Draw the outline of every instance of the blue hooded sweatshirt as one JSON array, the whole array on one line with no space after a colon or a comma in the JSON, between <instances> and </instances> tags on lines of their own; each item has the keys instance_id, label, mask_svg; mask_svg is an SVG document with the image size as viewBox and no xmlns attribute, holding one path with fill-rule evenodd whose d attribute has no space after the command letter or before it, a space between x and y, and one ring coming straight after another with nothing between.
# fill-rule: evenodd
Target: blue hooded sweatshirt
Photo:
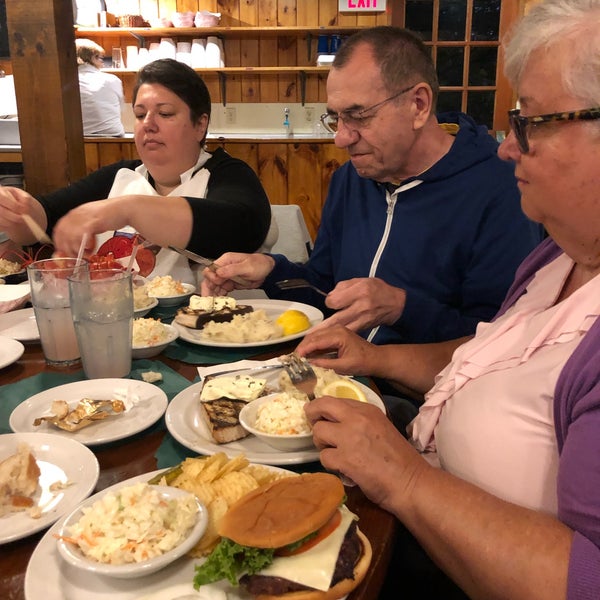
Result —
<instances>
[{"instance_id":1,"label":"blue hooded sweatshirt","mask_svg":"<svg viewBox=\"0 0 600 600\"><path fill-rule=\"evenodd\" d=\"M333 175L312 254L305 265L295 265L280 255L274 255L276 266L262 286L269 297L294 300L314 305L331 314L322 297L307 289L280 291L273 283L285 278L304 277L325 291L331 291L339 281L363 277L377 277L389 284L406 290L406 304L400 319L390 327L384 325L359 333L375 343L421 343L441 341L473 334L478 322L490 320L498 310L520 263L543 238L543 229L526 218L522 211L513 165L497 157L498 145L483 126L477 126L471 118L461 113L450 113L437 118L441 122L457 122L459 130L450 151L423 174L406 180L392 193L385 184L359 176L351 162L344 163Z\"/></svg>"}]
</instances>

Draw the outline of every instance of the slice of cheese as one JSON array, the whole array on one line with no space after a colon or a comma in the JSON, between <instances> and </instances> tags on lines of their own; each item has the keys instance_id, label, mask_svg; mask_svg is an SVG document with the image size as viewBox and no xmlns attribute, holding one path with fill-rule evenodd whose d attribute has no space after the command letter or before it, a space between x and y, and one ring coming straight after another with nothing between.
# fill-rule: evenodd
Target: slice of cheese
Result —
<instances>
[{"instance_id":1,"label":"slice of cheese","mask_svg":"<svg viewBox=\"0 0 600 600\"><path fill-rule=\"evenodd\" d=\"M342 515L341 523L334 532L314 547L297 555L286 557L276 557L271 565L261 571L259 574L279 577L323 591L328 591L338 557L345 535L353 520L357 519L356 515L349 511L345 505L340 508Z\"/></svg>"},{"instance_id":2,"label":"slice of cheese","mask_svg":"<svg viewBox=\"0 0 600 600\"><path fill-rule=\"evenodd\" d=\"M239 375L235 376L226 376L209 379L202 388L200 396L200 400L204 401L209 400L215 400L221 398L228 398L249 401L256 399L262 394L267 382L267 379L256 378L246 375Z\"/></svg>"}]
</instances>

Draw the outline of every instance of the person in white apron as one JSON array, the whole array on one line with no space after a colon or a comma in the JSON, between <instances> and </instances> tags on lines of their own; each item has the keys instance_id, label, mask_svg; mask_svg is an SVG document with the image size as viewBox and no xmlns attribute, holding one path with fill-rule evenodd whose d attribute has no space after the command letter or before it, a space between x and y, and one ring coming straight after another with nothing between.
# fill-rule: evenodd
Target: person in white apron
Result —
<instances>
[{"instance_id":1,"label":"person in white apron","mask_svg":"<svg viewBox=\"0 0 600 600\"><path fill-rule=\"evenodd\" d=\"M58 253L75 256L85 235L87 257L110 256L125 265L137 245L135 268L145 278L169 274L182 281L196 284L195 275L186 259L166 247L170 245L187 248L206 257L216 258L226 251L246 252L269 249L277 240L277 231L272 222L269 200L256 174L246 163L229 155L221 147L209 154L204 148L211 109L211 99L205 83L195 71L186 65L170 59L159 59L141 69L133 92L134 132L136 148L141 160L128 160L106 166L67 187L37 199L24 191L8 187L0 188L0 227L16 242L27 245L36 241L20 215L26 213L33 217L52 238Z\"/></svg>"}]
</instances>

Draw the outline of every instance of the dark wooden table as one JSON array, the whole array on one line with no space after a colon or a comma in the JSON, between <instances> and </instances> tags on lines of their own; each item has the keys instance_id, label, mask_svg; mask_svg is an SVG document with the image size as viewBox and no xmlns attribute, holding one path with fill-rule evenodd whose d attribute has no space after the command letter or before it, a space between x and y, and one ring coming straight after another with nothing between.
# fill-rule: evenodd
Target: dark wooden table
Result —
<instances>
[{"instance_id":1,"label":"dark wooden table","mask_svg":"<svg viewBox=\"0 0 600 600\"><path fill-rule=\"evenodd\" d=\"M371 542L373 549L373 559L365 580L350 596L350 600L373 600L377 597L385 576L390 559L396 524L395 518L368 500L358 487L346 488L349 508L359 516L361 529ZM140 435L106 447L92 448L100 463L100 475L96 492L120 481L155 470L157 466L154 456L164 437L165 431L150 430L146 435ZM0 545L0 600L24 600L24 579L29 558L45 531L8 544ZM12 383L41 372L57 372L45 364L40 345L28 345L20 360L0 371L0 385ZM161 361L191 381L197 376L197 367L161 356ZM66 373L78 371L79 366L60 370Z\"/></svg>"}]
</instances>

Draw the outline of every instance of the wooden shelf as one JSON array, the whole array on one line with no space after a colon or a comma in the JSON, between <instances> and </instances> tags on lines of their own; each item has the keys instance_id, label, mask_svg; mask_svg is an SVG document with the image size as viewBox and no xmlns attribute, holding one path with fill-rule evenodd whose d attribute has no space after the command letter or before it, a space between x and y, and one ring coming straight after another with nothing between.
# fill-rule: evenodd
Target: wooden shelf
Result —
<instances>
[{"instance_id":1,"label":"wooden shelf","mask_svg":"<svg viewBox=\"0 0 600 600\"><path fill-rule=\"evenodd\" d=\"M124 28L118 27L94 28L75 28L75 36L92 38L109 37L125 37L130 35L135 38L140 46L144 48L147 39L165 37L188 38L214 36L233 39L249 39L288 37L295 37L306 40L307 52L307 63L316 62L310 52L314 51L313 37L324 34L351 34L361 28L354 26L303 27L294 26L292 27L215 27L165 28L143 27ZM216 74L219 78L223 106L226 106L227 76L295 74L299 77L301 101L304 105L306 98L306 80L308 75L328 74L330 66L241 66L217 68L195 68L197 72L207 75ZM136 73L134 69L103 69L119 76Z\"/></svg>"},{"instance_id":2,"label":"wooden shelf","mask_svg":"<svg viewBox=\"0 0 600 600\"><path fill-rule=\"evenodd\" d=\"M241 75L283 74L286 73L327 74L330 68L326 66L272 66L270 67L232 67L210 68L195 68L194 70L200 73L206 74ZM136 73L138 70L104 68L103 71L116 74L116 75L128 73Z\"/></svg>"},{"instance_id":3,"label":"wooden shelf","mask_svg":"<svg viewBox=\"0 0 600 600\"><path fill-rule=\"evenodd\" d=\"M121 37L129 34L140 38L172 36L182 36L191 37L220 36L245 38L256 37L268 37L314 35L339 33L344 34L350 34L356 32L359 28L354 26L303 27L227 27L155 28L151 27L135 28L110 27L104 28L86 28L80 27L75 29L76 37L102 36Z\"/></svg>"}]
</instances>

